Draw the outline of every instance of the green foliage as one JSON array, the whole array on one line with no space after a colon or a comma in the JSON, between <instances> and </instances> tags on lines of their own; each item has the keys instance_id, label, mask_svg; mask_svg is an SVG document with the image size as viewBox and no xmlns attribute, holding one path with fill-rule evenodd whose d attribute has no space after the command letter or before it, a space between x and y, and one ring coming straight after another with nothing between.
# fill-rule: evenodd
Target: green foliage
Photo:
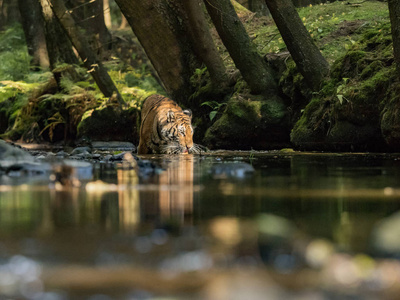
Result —
<instances>
[{"instance_id":1,"label":"green foliage","mask_svg":"<svg viewBox=\"0 0 400 300\"><path fill-rule=\"evenodd\" d=\"M28 84L23 82L3 81L0 84L0 117L6 119L8 124L14 124L17 119L19 114L21 110L28 102L28 93L34 88L35 84ZM7 128L3 128L4 131Z\"/></svg>"},{"instance_id":2,"label":"green foliage","mask_svg":"<svg viewBox=\"0 0 400 300\"><path fill-rule=\"evenodd\" d=\"M221 103L214 101L212 101L202 102L201 106L207 106L211 108L213 110L209 113L209 117L211 121L213 120L219 111L221 107L225 106L227 104L225 103Z\"/></svg>"},{"instance_id":3,"label":"green foliage","mask_svg":"<svg viewBox=\"0 0 400 300\"><path fill-rule=\"evenodd\" d=\"M194 74L191 76L190 80L191 84L195 87L198 86L202 86L203 83L206 78L205 78L208 74L208 72L207 67L205 67L201 69L198 68L196 69Z\"/></svg>"},{"instance_id":4,"label":"green foliage","mask_svg":"<svg viewBox=\"0 0 400 300\"><path fill-rule=\"evenodd\" d=\"M342 103L343 105L343 100L350 101L345 97L344 97L343 93L345 92L347 81L348 83L349 78L343 78L343 83L338 86L336 91L336 95L341 105Z\"/></svg>"},{"instance_id":5,"label":"green foliage","mask_svg":"<svg viewBox=\"0 0 400 300\"><path fill-rule=\"evenodd\" d=\"M49 136L51 141L53 140L54 132L57 125L66 123L66 121L60 112L56 112L52 117L48 118L48 124L44 127L40 133L41 136L47 129L49 132Z\"/></svg>"},{"instance_id":6,"label":"green foliage","mask_svg":"<svg viewBox=\"0 0 400 300\"><path fill-rule=\"evenodd\" d=\"M117 87L123 97L125 101L129 106L133 108L140 109L141 105L145 98L146 98L152 94L165 94L164 90L151 74L149 74L143 67L139 70L135 70L131 68L127 68L126 72L118 71L109 71L109 74L116 84Z\"/></svg>"},{"instance_id":7,"label":"green foliage","mask_svg":"<svg viewBox=\"0 0 400 300\"><path fill-rule=\"evenodd\" d=\"M383 2L373 1L365 1L359 6L355 7L349 4L360 2L361 1L337 1L330 3L324 3L317 5L312 5L298 9L299 15L310 34L326 59L331 63L343 55L360 39L362 34L366 29L376 27L382 24L388 24L388 11L387 4ZM254 41L260 53L279 53L286 50L286 46L276 26L269 20L264 23L271 22L266 26L259 26L255 27L251 22L245 24L247 30Z\"/></svg>"},{"instance_id":8,"label":"green foliage","mask_svg":"<svg viewBox=\"0 0 400 300\"><path fill-rule=\"evenodd\" d=\"M14 80L18 81L23 79L25 75L29 73L30 58L28 54L24 36L21 26L17 25L9 28L5 31L0 33L0 80Z\"/></svg>"}]
</instances>

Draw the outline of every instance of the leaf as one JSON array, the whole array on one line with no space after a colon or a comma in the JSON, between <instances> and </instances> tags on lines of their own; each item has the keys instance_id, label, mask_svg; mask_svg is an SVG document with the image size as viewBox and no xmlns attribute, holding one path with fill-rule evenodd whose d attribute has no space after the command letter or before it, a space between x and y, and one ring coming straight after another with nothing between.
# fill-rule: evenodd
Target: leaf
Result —
<instances>
[{"instance_id":1,"label":"leaf","mask_svg":"<svg viewBox=\"0 0 400 300\"><path fill-rule=\"evenodd\" d=\"M343 102L343 95L337 95L338 98L341 105Z\"/></svg>"},{"instance_id":2,"label":"leaf","mask_svg":"<svg viewBox=\"0 0 400 300\"><path fill-rule=\"evenodd\" d=\"M209 106L209 107L214 109L215 108L219 105L219 103L215 101L206 101L208 102L204 102L200 105L202 106L207 105L205 106Z\"/></svg>"},{"instance_id":3,"label":"leaf","mask_svg":"<svg viewBox=\"0 0 400 300\"><path fill-rule=\"evenodd\" d=\"M214 119L217 113L217 111L211 111L209 115L211 121Z\"/></svg>"}]
</instances>

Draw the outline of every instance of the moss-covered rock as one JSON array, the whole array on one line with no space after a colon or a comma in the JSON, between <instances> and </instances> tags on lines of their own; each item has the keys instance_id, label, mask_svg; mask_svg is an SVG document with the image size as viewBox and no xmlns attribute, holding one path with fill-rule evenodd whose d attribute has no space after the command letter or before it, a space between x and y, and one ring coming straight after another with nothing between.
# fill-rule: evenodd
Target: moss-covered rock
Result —
<instances>
[{"instance_id":1,"label":"moss-covered rock","mask_svg":"<svg viewBox=\"0 0 400 300\"><path fill-rule=\"evenodd\" d=\"M352 47L342 58L335 62L332 68L331 79L306 107L303 114L291 132L291 141L297 146L303 149L312 150L383 150L387 149L388 142L397 139L397 133L389 131L396 129L396 117L392 115L389 108L398 105L388 99L394 98L389 94L395 77L395 73L389 27L385 24L377 28L374 28L366 32L363 39Z\"/></svg>"},{"instance_id":2,"label":"moss-covered rock","mask_svg":"<svg viewBox=\"0 0 400 300\"><path fill-rule=\"evenodd\" d=\"M289 145L288 135L287 114L287 107L279 97L273 97L266 99L261 96L257 96L247 100L232 98L228 103L225 110L222 115L207 131L205 135L204 141L207 146L212 149L222 148L223 149L270 149Z\"/></svg>"},{"instance_id":3,"label":"moss-covered rock","mask_svg":"<svg viewBox=\"0 0 400 300\"><path fill-rule=\"evenodd\" d=\"M137 145L138 144L139 130L138 120L139 113L137 109L133 108L127 109L123 109L113 106L107 106L102 108L98 108L87 112L82 119L78 126L78 137L85 137L93 141L130 141Z\"/></svg>"}]
</instances>

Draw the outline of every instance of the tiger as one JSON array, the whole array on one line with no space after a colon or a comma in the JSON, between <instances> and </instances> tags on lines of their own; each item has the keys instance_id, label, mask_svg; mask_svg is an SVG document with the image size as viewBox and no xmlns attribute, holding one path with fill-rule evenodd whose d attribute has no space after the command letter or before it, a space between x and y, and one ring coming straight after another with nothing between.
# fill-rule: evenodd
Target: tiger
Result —
<instances>
[{"instance_id":1,"label":"tiger","mask_svg":"<svg viewBox=\"0 0 400 300\"><path fill-rule=\"evenodd\" d=\"M194 131L191 123L192 117L192 113L190 109L183 109L173 100L161 95L154 94L145 99L141 112L141 122L139 139L138 154L198 154L202 150L201 146L193 143L193 135Z\"/></svg>"}]
</instances>

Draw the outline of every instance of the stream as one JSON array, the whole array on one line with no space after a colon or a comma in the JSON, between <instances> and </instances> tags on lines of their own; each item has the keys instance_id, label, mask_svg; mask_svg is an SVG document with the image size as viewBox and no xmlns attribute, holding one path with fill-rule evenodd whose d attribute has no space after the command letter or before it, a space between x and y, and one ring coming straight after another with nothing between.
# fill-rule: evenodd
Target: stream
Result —
<instances>
[{"instance_id":1,"label":"stream","mask_svg":"<svg viewBox=\"0 0 400 300\"><path fill-rule=\"evenodd\" d=\"M88 159L51 159L35 154L33 162L40 160L41 171L10 166L0 171L0 299L85 299L96 300L121 299L396 299L400 292L400 154L344 153L323 153L297 152L288 150L265 152L213 151L198 155L148 155L137 158L129 152L118 153L116 159L105 159L110 152L105 151Z\"/></svg>"}]
</instances>

